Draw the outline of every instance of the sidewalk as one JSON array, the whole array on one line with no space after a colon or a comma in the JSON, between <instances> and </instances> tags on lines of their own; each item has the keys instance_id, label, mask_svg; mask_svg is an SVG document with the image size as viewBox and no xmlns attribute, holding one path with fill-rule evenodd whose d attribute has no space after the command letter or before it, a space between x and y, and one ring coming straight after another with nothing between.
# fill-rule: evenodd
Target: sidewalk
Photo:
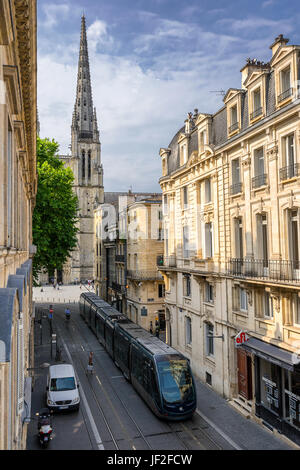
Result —
<instances>
[{"instance_id":1,"label":"sidewalk","mask_svg":"<svg viewBox=\"0 0 300 470\"><path fill-rule=\"evenodd\" d=\"M219 395L207 385L203 383L198 379L194 377L197 393L197 412L203 418L231 444L238 450L291 450L300 449L294 444L288 444L286 439L275 436L272 432L250 419L247 419L234 409L227 401Z\"/></svg>"},{"instance_id":2,"label":"sidewalk","mask_svg":"<svg viewBox=\"0 0 300 470\"><path fill-rule=\"evenodd\" d=\"M47 303L51 304L60 303L78 303L81 293L89 291L94 292L94 290L86 285L82 285L81 290L79 285L63 285L59 287L59 290L55 289L51 286L33 287L33 301L37 303Z\"/></svg>"}]
</instances>

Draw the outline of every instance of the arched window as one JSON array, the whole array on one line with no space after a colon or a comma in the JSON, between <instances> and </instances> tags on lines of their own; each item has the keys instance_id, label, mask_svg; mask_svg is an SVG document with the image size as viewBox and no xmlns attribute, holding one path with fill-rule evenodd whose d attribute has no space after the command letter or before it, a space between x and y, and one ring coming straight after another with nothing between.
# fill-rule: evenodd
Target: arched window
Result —
<instances>
[{"instance_id":1,"label":"arched window","mask_svg":"<svg viewBox=\"0 0 300 470\"><path fill-rule=\"evenodd\" d=\"M82 177L84 180L85 176L85 150L82 150Z\"/></svg>"},{"instance_id":2,"label":"arched window","mask_svg":"<svg viewBox=\"0 0 300 470\"><path fill-rule=\"evenodd\" d=\"M92 178L91 177L91 151L89 151L88 154L88 179Z\"/></svg>"}]
</instances>

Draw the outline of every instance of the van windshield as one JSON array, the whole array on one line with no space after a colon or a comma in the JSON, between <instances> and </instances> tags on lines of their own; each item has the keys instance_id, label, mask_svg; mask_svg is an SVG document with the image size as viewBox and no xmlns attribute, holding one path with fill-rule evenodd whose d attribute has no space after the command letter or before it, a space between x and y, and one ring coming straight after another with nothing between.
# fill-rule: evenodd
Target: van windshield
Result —
<instances>
[{"instance_id":1,"label":"van windshield","mask_svg":"<svg viewBox=\"0 0 300 470\"><path fill-rule=\"evenodd\" d=\"M61 378L52 378L51 380L50 391L63 391L72 390L76 388L75 386L75 382L74 377L65 377Z\"/></svg>"}]
</instances>

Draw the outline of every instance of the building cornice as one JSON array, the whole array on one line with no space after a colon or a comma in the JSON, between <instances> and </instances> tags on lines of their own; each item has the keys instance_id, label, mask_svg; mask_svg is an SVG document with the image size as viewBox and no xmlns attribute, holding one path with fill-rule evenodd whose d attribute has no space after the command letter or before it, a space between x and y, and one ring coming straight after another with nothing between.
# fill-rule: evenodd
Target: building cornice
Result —
<instances>
[{"instance_id":1,"label":"building cornice","mask_svg":"<svg viewBox=\"0 0 300 470\"><path fill-rule=\"evenodd\" d=\"M30 186L29 190L32 199L35 197L37 187L36 160L37 113L37 47L36 0L13 0L12 5L15 18L16 34L16 43L18 52L21 83L21 90L23 106L22 112L25 126L26 138L26 144L28 157L30 176Z\"/></svg>"}]
</instances>

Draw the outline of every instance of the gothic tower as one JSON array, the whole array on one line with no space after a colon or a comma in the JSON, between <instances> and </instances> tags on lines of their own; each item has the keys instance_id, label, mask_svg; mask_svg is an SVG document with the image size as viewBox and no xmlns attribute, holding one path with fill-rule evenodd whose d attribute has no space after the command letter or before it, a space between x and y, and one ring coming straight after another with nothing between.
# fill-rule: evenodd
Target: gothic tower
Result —
<instances>
[{"instance_id":1,"label":"gothic tower","mask_svg":"<svg viewBox=\"0 0 300 470\"><path fill-rule=\"evenodd\" d=\"M93 278L94 252L93 239L94 225L94 206L104 201L103 177L103 170L101 162L101 146L97 121L96 110L93 105L87 38L85 17L83 15L81 25L81 33L76 96L71 129L71 157L61 157L74 173L74 189L79 199L79 221L78 244L64 270L64 282L82 281Z\"/></svg>"}]
</instances>

